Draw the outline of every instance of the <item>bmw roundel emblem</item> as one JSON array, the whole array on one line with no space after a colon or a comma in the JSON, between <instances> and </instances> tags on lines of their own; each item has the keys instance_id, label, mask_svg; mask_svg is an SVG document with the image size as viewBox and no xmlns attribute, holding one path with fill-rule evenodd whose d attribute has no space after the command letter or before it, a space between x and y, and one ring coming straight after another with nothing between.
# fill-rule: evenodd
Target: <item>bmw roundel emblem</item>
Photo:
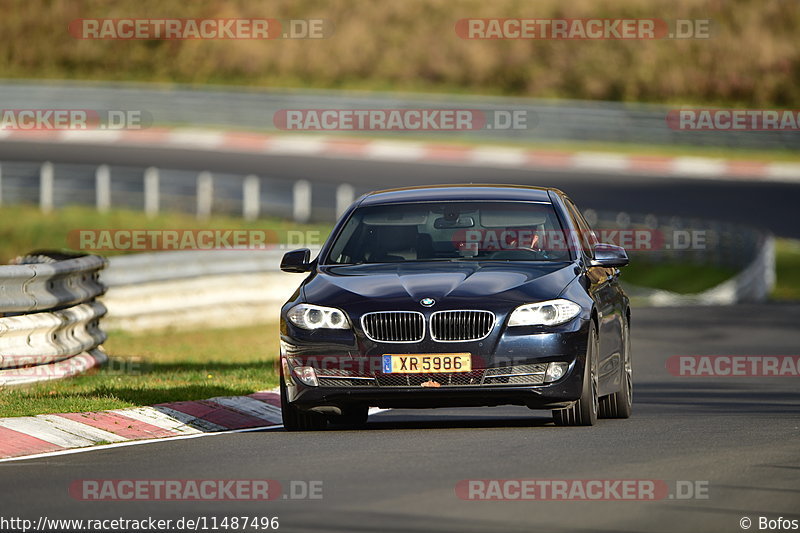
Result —
<instances>
[{"instance_id":1,"label":"bmw roundel emblem","mask_svg":"<svg viewBox=\"0 0 800 533\"><path fill-rule=\"evenodd\" d=\"M427 297L420 300L420 304L425 307L431 307L435 304L435 300L432 298Z\"/></svg>"}]
</instances>

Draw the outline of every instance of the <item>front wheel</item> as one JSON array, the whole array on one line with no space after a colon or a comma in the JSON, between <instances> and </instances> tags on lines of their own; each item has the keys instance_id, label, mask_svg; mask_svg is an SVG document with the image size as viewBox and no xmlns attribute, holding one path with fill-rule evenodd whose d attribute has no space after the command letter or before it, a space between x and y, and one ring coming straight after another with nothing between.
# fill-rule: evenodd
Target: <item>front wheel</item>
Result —
<instances>
[{"instance_id":1,"label":"front wheel","mask_svg":"<svg viewBox=\"0 0 800 533\"><path fill-rule=\"evenodd\" d=\"M597 355L599 350L596 326L592 322L590 330L585 362L582 393L580 399L569 408L553 410L553 418L556 426L591 426L596 423L598 415L598 359Z\"/></svg>"},{"instance_id":2,"label":"front wheel","mask_svg":"<svg viewBox=\"0 0 800 533\"><path fill-rule=\"evenodd\" d=\"M299 409L290 402L288 400L285 381L283 376L281 376L280 383L281 409L284 428L288 431L312 431L325 429L327 424L326 418L321 414Z\"/></svg>"}]
</instances>

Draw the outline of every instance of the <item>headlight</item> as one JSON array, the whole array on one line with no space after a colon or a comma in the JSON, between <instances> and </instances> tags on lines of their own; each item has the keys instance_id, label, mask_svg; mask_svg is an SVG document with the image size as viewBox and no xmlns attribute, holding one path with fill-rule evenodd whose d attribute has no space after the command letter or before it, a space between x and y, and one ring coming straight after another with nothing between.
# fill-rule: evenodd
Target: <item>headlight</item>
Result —
<instances>
[{"instance_id":1,"label":"headlight","mask_svg":"<svg viewBox=\"0 0 800 533\"><path fill-rule=\"evenodd\" d=\"M563 299L558 299L543 302L527 304L520 306L513 311L509 320L509 326L523 326L542 325L551 326L564 323L572 319L580 313L581 307L577 304L571 301Z\"/></svg>"},{"instance_id":2,"label":"headlight","mask_svg":"<svg viewBox=\"0 0 800 533\"><path fill-rule=\"evenodd\" d=\"M341 311L337 309L309 304L299 304L289 310L287 314L288 319L295 325L301 328L310 330L323 328L332 329L349 329L350 325L346 315Z\"/></svg>"}]
</instances>

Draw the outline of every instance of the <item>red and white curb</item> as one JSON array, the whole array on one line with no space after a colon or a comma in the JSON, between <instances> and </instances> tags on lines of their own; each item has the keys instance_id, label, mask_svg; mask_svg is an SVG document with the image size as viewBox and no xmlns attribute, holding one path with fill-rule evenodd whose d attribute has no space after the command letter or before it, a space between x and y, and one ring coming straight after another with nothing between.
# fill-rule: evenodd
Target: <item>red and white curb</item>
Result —
<instances>
[{"instance_id":1,"label":"red and white curb","mask_svg":"<svg viewBox=\"0 0 800 533\"><path fill-rule=\"evenodd\" d=\"M88 352L84 352L64 360L45 364L18 368L0 369L0 387L7 387L68 378L76 376L103 365L107 362L108 357L100 348L94 348Z\"/></svg>"},{"instance_id":2,"label":"red and white curb","mask_svg":"<svg viewBox=\"0 0 800 533\"><path fill-rule=\"evenodd\" d=\"M242 132L226 132L180 128L168 129L151 128L143 130L48 130L39 131L0 130L0 140L95 145L147 146L164 148L295 156L339 158L362 160L474 165L496 168L518 168L679 177L683 178L768 181L800 183L800 163L736 160L696 157L671 157L580 151L575 152L491 146L466 146L446 143L381 140L337 136L269 134Z\"/></svg>"},{"instance_id":3,"label":"red and white curb","mask_svg":"<svg viewBox=\"0 0 800 533\"><path fill-rule=\"evenodd\" d=\"M95 412L51 414L24 417L0 418L0 461L27 456L58 453L73 449L95 446L174 437L198 436L210 433L280 426L282 422L280 407L280 395L274 391L266 391L244 396L220 397L199 401L174 402L150 406Z\"/></svg>"}]
</instances>

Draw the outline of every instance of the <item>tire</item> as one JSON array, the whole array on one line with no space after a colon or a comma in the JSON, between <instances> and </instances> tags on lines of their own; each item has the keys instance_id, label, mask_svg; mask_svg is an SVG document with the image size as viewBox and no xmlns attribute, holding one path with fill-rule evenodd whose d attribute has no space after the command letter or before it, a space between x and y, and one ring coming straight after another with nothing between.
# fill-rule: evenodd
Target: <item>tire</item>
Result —
<instances>
[{"instance_id":1,"label":"tire","mask_svg":"<svg viewBox=\"0 0 800 533\"><path fill-rule=\"evenodd\" d=\"M630 417L632 412L633 389L632 374L632 361L629 326L626 321L623 330L623 349L620 381L621 385L620 391L604 397L600 399L600 407L599 414L600 418L608 418L625 419Z\"/></svg>"},{"instance_id":2,"label":"tire","mask_svg":"<svg viewBox=\"0 0 800 533\"><path fill-rule=\"evenodd\" d=\"M581 396L571 407L552 411L554 421L557 426L591 426L596 423L598 416L599 402L597 394L598 390L598 337L596 325L592 322L590 329L583 380L583 387Z\"/></svg>"},{"instance_id":3,"label":"tire","mask_svg":"<svg viewBox=\"0 0 800 533\"><path fill-rule=\"evenodd\" d=\"M324 415L299 409L293 405L288 400L285 381L281 375L280 383L281 409L284 428L288 431L312 431L325 429L327 425L327 421Z\"/></svg>"},{"instance_id":4,"label":"tire","mask_svg":"<svg viewBox=\"0 0 800 533\"><path fill-rule=\"evenodd\" d=\"M351 406L345 409L344 408L342 415L333 416L329 418L330 423L338 427L351 429L360 428L366 425L368 417L368 407L364 406Z\"/></svg>"}]
</instances>

